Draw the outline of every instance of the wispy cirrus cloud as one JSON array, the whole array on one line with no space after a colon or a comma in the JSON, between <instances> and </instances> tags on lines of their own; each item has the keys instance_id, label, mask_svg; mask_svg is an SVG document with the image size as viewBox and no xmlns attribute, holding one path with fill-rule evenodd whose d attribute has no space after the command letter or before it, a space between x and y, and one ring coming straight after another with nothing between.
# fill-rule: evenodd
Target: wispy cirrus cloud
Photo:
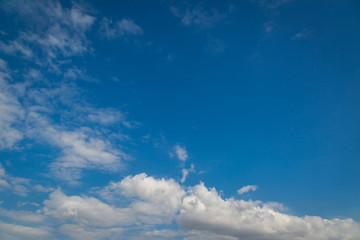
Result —
<instances>
[{"instance_id":1,"label":"wispy cirrus cloud","mask_svg":"<svg viewBox=\"0 0 360 240\"><path fill-rule=\"evenodd\" d=\"M4 52L5 54L12 55L19 54L25 58L30 59L34 57L34 54L32 50L27 46L20 40L11 40L13 41L9 41L6 43L0 41L0 51Z\"/></svg>"},{"instance_id":2,"label":"wispy cirrus cloud","mask_svg":"<svg viewBox=\"0 0 360 240\"><path fill-rule=\"evenodd\" d=\"M37 64L43 64L44 60L55 69L59 60L68 57L76 55L81 55L90 51L89 42L85 34L95 22L96 18L89 13L88 9L77 3L73 2L71 8L64 8L59 1L55 0L47 1L30 1L17 0L15 1L3 1L0 6L5 12L16 16L21 20L26 23L26 28L19 32L18 38L6 42L0 41L0 50L8 54L14 54L18 53L28 59L36 60ZM40 61L41 55L43 59Z\"/></svg>"},{"instance_id":3,"label":"wispy cirrus cloud","mask_svg":"<svg viewBox=\"0 0 360 240\"><path fill-rule=\"evenodd\" d=\"M310 31L303 30L295 34L291 37L291 40L296 40L305 39L309 38L311 33L310 32Z\"/></svg>"},{"instance_id":4,"label":"wispy cirrus cloud","mask_svg":"<svg viewBox=\"0 0 360 240\"><path fill-rule=\"evenodd\" d=\"M79 68L75 66L70 68L63 74L66 79L77 80L83 80L89 82L97 82L97 79L90 77L87 73L85 69L79 69Z\"/></svg>"},{"instance_id":5,"label":"wispy cirrus cloud","mask_svg":"<svg viewBox=\"0 0 360 240\"><path fill-rule=\"evenodd\" d=\"M194 173L196 172L194 166L194 164L191 164L190 168L186 169L187 168L182 169L182 177L180 181L182 183L184 183L185 182L187 178L190 173Z\"/></svg>"},{"instance_id":6,"label":"wispy cirrus cloud","mask_svg":"<svg viewBox=\"0 0 360 240\"><path fill-rule=\"evenodd\" d=\"M268 10L273 10L293 1L294 0L251 0L254 2L258 4Z\"/></svg>"},{"instance_id":7,"label":"wispy cirrus cloud","mask_svg":"<svg viewBox=\"0 0 360 240\"><path fill-rule=\"evenodd\" d=\"M54 158L49 167L54 176L71 184L77 184L82 176L82 171L85 169L113 172L119 171L123 165L123 161L131 158L126 153L116 148L114 144L109 140L100 132L88 127L80 127L70 130L66 123L59 125L54 123L41 113L32 111L28 115L28 120L31 124L31 129L28 133L28 136L42 142L46 143L59 149L60 153L58 157Z\"/></svg>"},{"instance_id":8,"label":"wispy cirrus cloud","mask_svg":"<svg viewBox=\"0 0 360 240\"><path fill-rule=\"evenodd\" d=\"M238 194L241 195L250 191L256 191L258 187L255 185L248 185L246 186L245 186L241 188L238 190L237 191Z\"/></svg>"},{"instance_id":9,"label":"wispy cirrus cloud","mask_svg":"<svg viewBox=\"0 0 360 240\"><path fill-rule=\"evenodd\" d=\"M16 177L10 176L12 175L7 174L3 166L0 163L0 191L2 191L9 190L15 194L22 196L27 196L28 192L30 192L29 185L30 180L28 179Z\"/></svg>"},{"instance_id":10,"label":"wispy cirrus cloud","mask_svg":"<svg viewBox=\"0 0 360 240\"><path fill-rule=\"evenodd\" d=\"M182 25L187 26L191 26L196 27L202 29L207 29L211 28L220 21L226 17L226 14L223 14L219 13L217 9L213 8L210 10L206 10L202 7L200 6L194 7L172 6L170 7L172 14L173 12L174 16L180 18L181 22Z\"/></svg>"},{"instance_id":11,"label":"wispy cirrus cloud","mask_svg":"<svg viewBox=\"0 0 360 240\"><path fill-rule=\"evenodd\" d=\"M175 17L180 19L180 22L182 26L189 28L201 33L206 33L205 37L206 41L204 45L205 50L216 54L224 51L226 47L226 43L221 39L217 36L213 35L210 30L222 25L228 23L226 20L232 11L234 6L230 4L226 10L220 11L214 7L210 7L207 5L197 4L199 5L183 4L173 4L170 8L171 12Z\"/></svg>"},{"instance_id":12,"label":"wispy cirrus cloud","mask_svg":"<svg viewBox=\"0 0 360 240\"><path fill-rule=\"evenodd\" d=\"M127 120L126 114L117 109L111 108L95 108L81 99L81 95L75 86L64 83L46 84L41 87L32 87L36 82L35 78L40 77L37 73L23 83L11 83L11 72L4 61L1 61L0 80L1 89L0 94L0 134L0 149L16 149L16 143L23 139L30 139L60 150L58 155L53 157L50 162L49 167L53 177L75 184L80 180L84 169L97 170L107 172L115 172L122 169L124 161L131 157L118 148L119 141L126 139L126 135L122 134L119 126L129 128L136 126L134 122ZM17 194L25 196L29 190L25 183L20 184L17 178L18 183L9 185ZM110 128L118 130L116 134L107 134ZM61 116L61 122L57 122L52 119L57 115ZM10 184L3 180L2 185ZM22 97L22 103L19 98Z\"/></svg>"},{"instance_id":13,"label":"wispy cirrus cloud","mask_svg":"<svg viewBox=\"0 0 360 240\"><path fill-rule=\"evenodd\" d=\"M10 174L8 174L2 164L0 162L0 191L9 191L15 194L20 196L25 197L31 192L49 192L54 190L53 188L49 187L45 187L39 184L36 184L29 179L20 177L16 177Z\"/></svg>"},{"instance_id":14,"label":"wispy cirrus cloud","mask_svg":"<svg viewBox=\"0 0 360 240\"><path fill-rule=\"evenodd\" d=\"M104 17L101 23L100 33L104 36L109 40L120 38L126 36L131 36L142 35L143 33L143 29L132 20L130 19L123 19L115 22L111 19Z\"/></svg>"},{"instance_id":15,"label":"wispy cirrus cloud","mask_svg":"<svg viewBox=\"0 0 360 240\"><path fill-rule=\"evenodd\" d=\"M11 78L10 77L6 62L0 59L0 149L9 149L15 146L15 144L23 138L23 133L15 126L19 126L19 124L24 117L24 111L21 106L18 96L16 94L16 85L9 84L7 79Z\"/></svg>"}]
</instances>

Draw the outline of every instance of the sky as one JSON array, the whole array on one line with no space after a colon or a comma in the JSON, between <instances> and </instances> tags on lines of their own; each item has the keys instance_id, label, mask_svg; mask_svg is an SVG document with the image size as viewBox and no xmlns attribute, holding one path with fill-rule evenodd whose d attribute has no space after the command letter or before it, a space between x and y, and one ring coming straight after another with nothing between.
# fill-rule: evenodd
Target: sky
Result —
<instances>
[{"instance_id":1,"label":"sky","mask_svg":"<svg viewBox=\"0 0 360 240\"><path fill-rule=\"evenodd\" d=\"M118 1L0 0L0 238L7 240L34 239L55 239L100 240L104 239L245 240L357 240L360 235L360 4L357 0L335 1L286 0L160 1Z\"/></svg>"}]
</instances>

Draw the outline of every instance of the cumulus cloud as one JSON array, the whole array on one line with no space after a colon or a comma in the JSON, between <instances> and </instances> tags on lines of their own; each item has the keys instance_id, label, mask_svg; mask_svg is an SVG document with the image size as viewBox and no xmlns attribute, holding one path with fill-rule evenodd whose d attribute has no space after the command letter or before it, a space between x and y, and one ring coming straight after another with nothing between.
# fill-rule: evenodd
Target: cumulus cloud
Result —
<instances>
[{"instance_id":1,"label":"cumulus cloud","mask_svg":"<svg viewBox=\"0 0 360 240\"><path fill-rule=\"evenodd\" d=\"M129 176L118 182L112 182L99 193L104 199L113 200L118 203L129 202L125 208L119 208L103 202L93 197L81 196L67 196L58 190L51 194L49 200L44 201L46 215L64 220L71 220L76 224L82 224L83 228L94 227L106 227L128 229L133 224L145 226L149 224L171 224L171 219L175 219L178 225L188 231L173 232L165 229L153 231L144 231L142 235L156 238L182 236L186 239L236 239L249 240L258 239L269 240L273 239L282 240L292 239L299 240L323 240L340 239L353 240L357 239L360 233L360 224L350 219L324 219L320 217L312 216L299 217L280 212L275 208L278 204L247 200L237 200L233 198L225 199L213 188L209 189L202 183L188 188L182 187L172 179L156 179L143 174ZM77 232L88 231L95 234L96 230L86 230L78 229ZM75 231L75 225L68 225ZM106 233L96 233L101 235Z\"/></svg>"},{"instance_id":2,"label":"cumulus cloud","mask_svg":"<svg viewBox=\"0 0 360 240\"><path fill-rule=\"evenodd\" d=\"M165 222L169 222L175 215L178 210L181 203L181 200L185 192L178 183L171 179L157 179L150 177L143 173L132 177L128 176L119 182L112 182L99 193L103 198L114 201L116 198L124 196L128 198L135 198L129 206L142 222L154 222L158 223Z\"/></svg>"},{"instance_id":3,"label":"cumulus cloud","mask_svg":"<svg viewBox=\"0 0 360 240\"><path fill-rule=\"evenodd\" d=\"M139 25L135 24L133 20L129 19L123 19L119 21L114 22L110 19L104 17L102 21L101 26L100 32L108 39L110 40L111 39L120 38L120 37L133 35L133 36L137 35L141 35L143 34L143 30Z\"/></svg>"},{"instance_id":4,"label":"cumulus cloud","mask_svg":"<svg viewBox=\"0 0 360 240\"><path fill-rule=\"evenodd\" d=\"M157 222L167 221L167 219L171 219L178 210L181 203L181 200L185 192L178 183L171 179L155 179L152 177L148 177L145 173L131 177L127 177L117 184L117 185L124 196L129 197L138 197L139 199L132 202L131 207L137 212L144 215L156 216L160 217ZM147 217L144 217L145 222Z\"/></svg>"},{"instance_id":5,"label":"cumulus cloud","mask_svg":"<svg viewBox=\"0 0 360 240\"><path fill-rule=\"evenodd\" d=\"M306 216L302 218L278 212L269 206L263 204L259 201L248 201L231 199L224 199L219 195L215 189L207 189L203 184L199 184L190 189L188 195L183 200L182 208L180 214L177 218L179 225L187 229L204 231L245 240L248 239L289 239L305 240L326 239L356 239L360 232L359 228L360 224L355 222L351 219L335 219L329 220L318 217L314 217Z\"/></svg>"},{"instance_id":6,"label":"cumulus cloud","mask_svg":"<svg viewBox=\"0 0 360 240\"><path fill-rule=\"evenodd\" d=\"M175 153L178 159L182 161L186 161L188 158L188 153L185 147L181 147L180 145L176 145L174 148Z\"/></svg>"},{"instance_id":7,"label":"cumulus cloud","mask_svg":"<svg viewBox=\"0 0 360 240\"><path fill-rule=\"evenodd\" d=\"M159 224L170 223L175 216L181 205L181 200L185 193L178 183L171 179L156 179L145 174L140 174L132 177L128 176L118 183L112 182L101 191L101 196L106 199L119 200L121 201L125 199L131 200L127 206L121 208L110 205L94 197L80 196L66 196L61 190L57 190L50 194L49 199L44 201L44 215L65 221L69 220L76 224L81 224L93 227L120 227L129 226L135 224Z\"/></svg>"},{"instance_id":8,"label":"cumulus cloud","mask_svg":"<svg viewBox=\"0 0 360 240\"><path fill-rule=\"evenodd\" d=\"M238 194L241 195L250 191L255 191L257 190L257 186L255 185L247 185L249 186L245 186L238 190L237 191Z\"/></svg>"},{"instance_id":9,"label":"cumulus cloud","mask_svg":"<svg viewBox=\"0 0 360 240\"><path fill-rule=\"evenodd\" d=\"M109 205L95 198L91 197L70 196L66 196L61 190L57 190L50 194L49 199L44 201L45 208L44 209L45 214L52 217L63 220L72 220L73 222L93 226L107 227L121 225L128 225L132 223L134 217L130 210L126 208L117 208Z\"/></svg>"}]
</instances>

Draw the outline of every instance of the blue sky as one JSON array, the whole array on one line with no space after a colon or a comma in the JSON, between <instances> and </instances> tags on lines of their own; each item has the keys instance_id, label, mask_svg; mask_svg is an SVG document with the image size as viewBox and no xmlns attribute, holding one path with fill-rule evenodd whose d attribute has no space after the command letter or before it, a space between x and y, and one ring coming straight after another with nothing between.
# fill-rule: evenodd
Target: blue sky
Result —
<instances>
[{"instance_id":1,"label":"blue sky","mask_svg":"<svg viewBox=\"0 0 360 240\"><path fill-rule=\"evenodd\" d=\"M360 4L356 1L249 0L233 1L89 1L34 1L13 0L0 2L0 239L25 239L255 239L291 239L304 240L357 239L360 234L360 97Z\"/></svg>"}]
</instances>

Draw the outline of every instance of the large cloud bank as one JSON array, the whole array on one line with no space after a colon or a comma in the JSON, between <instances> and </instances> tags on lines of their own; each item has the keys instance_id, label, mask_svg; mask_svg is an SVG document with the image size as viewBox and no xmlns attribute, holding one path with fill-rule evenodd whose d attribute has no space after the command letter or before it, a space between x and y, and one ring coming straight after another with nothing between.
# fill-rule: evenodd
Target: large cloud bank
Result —
<instances>
[{"instance_id":1,"label":"large cloud bank","mask_svg":"<svg viewBox=\"0 0 360 240\"><path fill-rule=\"evenodd\" d=\"M296 217L276 210L273 204L267 204L260 201L251 201L237 200L233 198L223 199L214 188L209 189L203 183L187 188L181 186L172 179L156 179L143 173L135 176L129 176L118 182L113 182L99 192L104 201L93 197L81 196L67 196L59 190L51 193L49 199L44 202L44 214L63 221L69 221L80 226L95 227L108 227L109 231L119 227L130 228L134 225L143 226L145 230L147 224L169 224L173 220L182 228L188 231L177 233L190 238L196 233L200 238L209 235L219 239L223 239L262 240L274 239L314 240L357 239L360 234L360 224L350 219L333 219L329 220L314 216ZM127 207L117 208L114 204L125 199L128 201ZM166 239L172 239L176 234L165 234ZM144 236L149 236L150 232L143 231Z\"/></svg>"}]
</instances>

